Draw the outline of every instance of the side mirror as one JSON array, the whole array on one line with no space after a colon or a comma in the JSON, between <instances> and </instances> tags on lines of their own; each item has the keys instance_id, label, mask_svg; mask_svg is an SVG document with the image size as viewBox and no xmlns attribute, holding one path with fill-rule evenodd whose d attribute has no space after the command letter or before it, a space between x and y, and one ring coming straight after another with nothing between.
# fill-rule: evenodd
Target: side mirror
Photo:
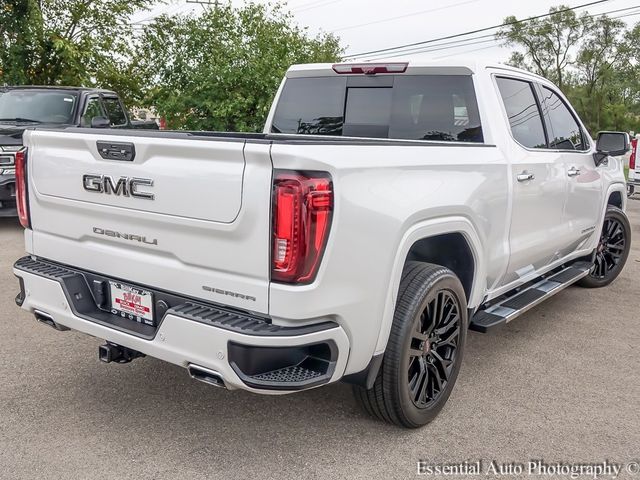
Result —
<instances>
[{"instance_id":1,"label":"side mirror","mask_svg":"<svg viewBox=\"0 0 640 480\"><path fill-rule=\"evenodd\" d=\"M109 119L105 117L99 116L91 118L91 128L109 128L111 124Z\"/></svg>"},{"instance_id":2,"label":"side mirror","mask_svg":"<svg viewBox=\"0 0 640 480\"><path fill-rule=\"evenodd\" d=\"M621 156L627 153L630 149L630 141L628 133L624 132L615 132L606 131L602 132L599 132L597 137L595 159L598 166L609 156Z\"/></svg>"}]
</instances>

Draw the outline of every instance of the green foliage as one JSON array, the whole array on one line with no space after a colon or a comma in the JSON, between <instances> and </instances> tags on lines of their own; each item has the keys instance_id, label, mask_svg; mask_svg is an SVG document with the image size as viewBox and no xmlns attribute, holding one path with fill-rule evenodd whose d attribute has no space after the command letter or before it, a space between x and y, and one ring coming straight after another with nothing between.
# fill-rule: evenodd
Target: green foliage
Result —
<instances>
[{"instance_id":1,"label":"green foliage","mask_svg":"<svg viewBox=\"0 0 640 480\"><path fill-rule=\"evenodd\" d=\"M141 89L131 82L128 59L133 55L131 43L132 30L129 19L131 14L152 4L155 0L0 0L0 84L84 85L115 88L125 94L130 92L135 96Z\"/></svg>"},{"instance_id":2,"label":"green foliage","mask_svg":"<svg viewBox=\"0 0 640 480\"><path fill-rule=\"evenodd\" d=\"M505 41L509 45L516 45L524 47L525 54L517 54L511 58L518 66L536 70L540 74L555 81L561 89L564 85L563 76L565 68L572 62L571 51L581 39L589 28L591 20L586 13L579 17L572 11L565 11L568 7L560 6L550 8L551 16L520 23L514 23L518 20L513 16L507 17L503 22L511 24L499 31L495 37Z\"/></svg>"},{"instance_id":3,"label":"green foliage","mask_svg":"<svg viewBox=\"0 0 640 480\"><path fill-rule=\"evenodd\" d=\"M509 61L511 65L530 70L554 81L569 98L590 131L594 133L600 130L640 130L640 85L639 68L640 60L637 47L640 36L640 24L629 32L622 21L604 16L592 17L585 13L579 16L573 11L562 12L567 6L559 6L550 9L550 13L558 12L552 16L516 24L516 17L506 17L505 22L512 23L499 31L495 37L518 49L512 53Z\"/></svg>"},{"instance_id":4,"label":"green foliage","mask_svg":"<svg viewBox=\"0 0 640 480\"><path fill-rule=\"evenodd\" d=\"M202 130L261 131L273 98L287 68L294 63L329 62L338 61L342 52L338 39L331 35L320 35L314 38L308 36L306 31L296 26L291 16L276 5L262 5L250 3L237 9L228 4L207 10L198 16L190 15L158 18L145 29L139 44L136 67L150 82L145 98L147 104L155 107L159 114L165 117L170 128Z\"/></svg>"}]
</instances>

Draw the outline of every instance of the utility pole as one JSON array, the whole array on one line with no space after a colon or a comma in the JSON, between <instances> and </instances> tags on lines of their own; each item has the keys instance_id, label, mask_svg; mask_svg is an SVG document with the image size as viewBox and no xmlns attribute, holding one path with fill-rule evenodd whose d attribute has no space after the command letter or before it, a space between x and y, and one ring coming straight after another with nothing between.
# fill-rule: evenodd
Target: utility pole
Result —
<instances>
[{"instance_id":1,"label":"utility pole","mask_svg":"<svg viewBox=\"0 0 640 480\"><path fill-rule=\"evenodd\" d=\"M186 3L201 4L203 7L205 9L212 6L217 10L219 6L219 0L186 0Z\"/></svg>"}]
</instances>

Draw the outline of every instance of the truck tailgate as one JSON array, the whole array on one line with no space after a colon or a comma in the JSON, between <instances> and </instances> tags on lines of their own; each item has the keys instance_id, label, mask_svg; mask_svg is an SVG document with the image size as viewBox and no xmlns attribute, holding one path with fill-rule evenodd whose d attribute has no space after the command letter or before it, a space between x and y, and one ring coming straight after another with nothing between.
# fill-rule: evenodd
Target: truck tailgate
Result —
<instances>
[{"instance_id":1,"label":"truck tailgate","mask_svg":"<svg viewBox=\"0 0 640 480\"><path fill-rule=\"evenodd\" d=\"M29 198L33 235L30 253L45 258L135 283L265 314L268 310L270 234L271 165L268 142L250 141L240 138L221 138L169 133L165 136L126 132L105 134L79 132L36 130L25 133L24 142L28 149ZM116 152L136 151L133 160L109 158L103 148Z\"/></svg>"}]
</instances>

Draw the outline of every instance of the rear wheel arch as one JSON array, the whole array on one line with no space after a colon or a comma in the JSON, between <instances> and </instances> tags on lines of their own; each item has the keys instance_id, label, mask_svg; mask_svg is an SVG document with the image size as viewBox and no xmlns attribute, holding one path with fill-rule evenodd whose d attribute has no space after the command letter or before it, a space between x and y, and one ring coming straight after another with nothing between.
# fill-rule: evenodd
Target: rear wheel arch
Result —
<instances>
[{"instance_id":1,"label":"rear wheel arch","mask_svg":"<svg viewBox=\"0 0 640 480\"><path fill-rule=\"evenodd\" d=\"M616 207L620 209L623 209L623 196L621 192L619 191L614 191L610 193L607 201L607 205L611 205Z\"/></svg>"},{"instance_id":2,"label":"rear wheel arch","mask_svg":"<svg viewBox=\"0 0 640 480\"><path fill-rule=\"evenodd\" d=\"M438 265L448 268L456 274L463 286L466 295L467 303L471 295L473 285L475 270L475 260L473 252L466 238L459 232L453 232L420 239L413 244L409 250L405 262L416 261Z\"/></svg>"},{"instance_id":3,"label":"rear wheel arch","mask_svg":"<svg viewBox=\"0 0 640 480\"><path fill-rule=\"evenodd\" d=\"M454 245L461 248L462 255L466 262L450 260L443 262L449 264L444 266L451 269L460 279L465 291L468 307L475 307L480 304L486 287L486 279L483 275L485 268L480 238L475 227L468 218L460 216L436 219L430 220L414 225L406 231L399 244L389 280L387 295L382 322L376 347L374 354L380 354L384 352L388 339L393 318L402 272L407 261L422 261L438 265L442 262L444 257L437 257L434 251L435 246L444 245L443 241L452 241ZM448 252L455 251L449 247Z\"/></svg>"}]
</instances>

